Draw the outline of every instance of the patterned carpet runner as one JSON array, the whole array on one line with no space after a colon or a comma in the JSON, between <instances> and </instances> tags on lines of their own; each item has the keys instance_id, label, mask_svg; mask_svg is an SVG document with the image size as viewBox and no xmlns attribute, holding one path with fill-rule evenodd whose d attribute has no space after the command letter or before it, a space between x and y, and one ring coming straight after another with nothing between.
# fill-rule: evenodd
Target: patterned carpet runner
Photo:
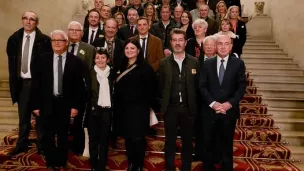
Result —
<instances>
[{"instance_id":1,"label":"patterned carpet runner","mask_svg":"<svg viewBox=\"0 0 304 171\"><path fill-rule=\"evenodd\" d=\"M301 171L293 164L288 160L290 157L290 150L281 143L281 135L278 129L274 127L274 121L271 114L267 114L267 105L261 104L262 96L257 94L257 88L253 85L253 81L249 76L247 72L247 85L246 94L242 101L240 106L241 114L241 118L237 121L237 125L234 137L234 171ZM0 171L5 170L40 171L45 169L45 159L37 154L34 144L26 153L22 153L16 156L11 157L6 155L9 150L12 149L18 137L17 130L14 130L11 135L7 135L4 139L4 145L0 146ZM162 117L158 116L161 122L153 127L157 133L155 136L150 136L146 137L147 141L144 169L150 171L164 171L164 143L165 141ZM128 165L125 151L124 140L118 137L117 148L113 149L109 146L109 151L107 167L111 170L126 170ZM73 170L90 170L89 158L80 156L69 153L68 169ZM177 151L175 162L178 170L181 165L180 153L181 151L181 140L177 139L176 146ZM201 171L203 163L199 162L192 162L192 171ZM36 132L32 130L29 137L30 140L36 140Z\"/></svg>"}]
</instances>

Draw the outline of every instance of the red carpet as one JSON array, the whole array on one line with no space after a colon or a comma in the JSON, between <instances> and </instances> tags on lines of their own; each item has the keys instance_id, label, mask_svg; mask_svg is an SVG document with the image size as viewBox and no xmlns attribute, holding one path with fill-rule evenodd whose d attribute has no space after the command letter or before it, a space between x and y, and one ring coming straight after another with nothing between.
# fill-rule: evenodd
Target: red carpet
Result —
<instances>
[{"instance_id":1,"label":"red carpet","mask_svg":"<svg viewBox=\"0 0 304 171\"><path fill-rule=\"evenodd\" d=\"M246 95L241 102L240 111L241 109L241 117L238 121L234 137L234 171L301 171L288 160L290 156L290 150L281 143L281 135L278 129L274 127L273 128L274 122L271 115L267 114L267 106L261 104L262 96L256 94L258 88L254 86L253 80L249 78L249 73L247 73L247 84ZM4 139L4 144L6 145L0 147L0 171L5 170L39 171L45 169L45 162L44 158L38 155L35 148L31 147L28 152L12 157L7 156L6 153L12 148L18 138L15 130L11 135L7 135ZM160 171L164 170L164 133L163 122L158 123L160 124L153 126L158 134L155 136L148 136L147 138L146 154L144 168L149 171ZM109 148L108 164L107 165L108 169L113 170L125 170L127 167L127 159L125 152L124 140L120 137L117 142L117 148L113 149ZM88 158L77 156L71 153L69 155L68 167L72 170L89 170L90 166ZM177 149L176 160L175 162L177 167L181 166L180 154L181 150L181 143L179 138L176 144ZM202 170L202 162L192 162L192 170L197 171ZM35 131L31 131L29 138L32 140L36 139ZM161 121L162 118L159 114L158 117Z\"/></svg>"}]
</instances>

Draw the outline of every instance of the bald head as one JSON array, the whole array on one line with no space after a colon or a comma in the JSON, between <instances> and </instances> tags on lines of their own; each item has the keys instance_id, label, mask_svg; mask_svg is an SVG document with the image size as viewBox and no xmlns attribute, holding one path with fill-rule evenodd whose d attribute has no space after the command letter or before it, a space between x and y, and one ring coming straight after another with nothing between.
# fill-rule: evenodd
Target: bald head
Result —
<instances>
[{"instance_id":1,"label":"bald head","mask_svg":"<svg viewBox=\"0 0 304 171\"><path fill-rule=\"evenodd\" d=\"M232 48L232 42L231 38L227 35L220 35L217 40L217 53L219 57L223 58L229 55Z\"/></svg>"},{"instance_id":2,"label":"bald head","mask_svg":"<svg viewBox=\"0 0 304 171\"><path fill-rule=\"evenodd\" d=\"M22 16L22 24L25 32L29 34L34 31L35 31L36 28L38 24L38 18L35 12L31 11L26 11L28 12L24 12Z\"/></svg>"}]
</instances>

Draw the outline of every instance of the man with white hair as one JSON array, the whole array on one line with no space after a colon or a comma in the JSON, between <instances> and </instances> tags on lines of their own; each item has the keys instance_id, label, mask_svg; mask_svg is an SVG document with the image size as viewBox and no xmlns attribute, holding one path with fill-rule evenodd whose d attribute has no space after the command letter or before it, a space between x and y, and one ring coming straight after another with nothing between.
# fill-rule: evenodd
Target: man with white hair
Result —
<instances>
[{"instance_id":1,"label":"man with white hair","mask_svg":"<svg viewBox=\"0 0 304 171\"><path fill-rule=\"evenodd\" d=\"M41 116L43 123L43 129L45 134L43 137L42 142L45 149L45 157L48 170L53 170L57 167L61 170L66 170L66 166L68 158L68 130L70 123L70 118L75 118L78 114L78 112L81 108L82 97L81 93L84 86L83 77L83 63L79 58L67 51L69 43L67 34L61 30L55 30L51 32L51 38L53 53L44 53L39 62L39 66L37 69L37 76L33 77L32 84L36 91L31 94L33 102L33 113L38 116ZM57 136L57 141L54 140Z\"/></svg>"},{"instance_id":2,"label":"man with white hair","mask_svg":"<svg viewBox=\"0 0 304 171\"><path fill-rule=\"evenodd\" d=\"M79 22L75 21L71 21L68 25L68 35L69 43L68 52L78 57L83 61L84 67L84 73L83 77L86 82L86 86L88 83L89 72L93 65L93 59L95 55L95 48L91 45L87 43L81 41L81 40L83 33L83 28L81 24ZM82 124L84 115L85 105L87 101L87 94L85 90L85 88L83 88L84 91L82 92L83 96L82 101L83 99L81 111L80 110L78 115L74 118L74 122L73 125L74 125L71 130L71 134L73 135L72 150L74 153L79 155L83 153L84 147L84 134L83 127L86 127L86 123Z\"/></svg>"},{"instance_id":3,"label":"man with white hair","mask_svg":"<svg viewBox=\"0 0 304 171\"><path fill-rule=\"evenodd\" d=\"M219 28L218 24L215 20L208 16L210 9L209 11L209 6L207 5L201 5L199 8L199 12L200 18L205 20L208 24L207 35L212 35L218 32Z\"/></svg>"},{"instance_id":4,"label":"man with white hair","mask_svg":"<svg viewBox=\"0 0 304 171\"><path fill-rule=\"evenodd\" d=\"M207 36L203 41L204 57L204 61L205 61L212 58L216 56L216 52L217 48L216 50L217 37L215 36Z\"/></svg>"}]
</instances>

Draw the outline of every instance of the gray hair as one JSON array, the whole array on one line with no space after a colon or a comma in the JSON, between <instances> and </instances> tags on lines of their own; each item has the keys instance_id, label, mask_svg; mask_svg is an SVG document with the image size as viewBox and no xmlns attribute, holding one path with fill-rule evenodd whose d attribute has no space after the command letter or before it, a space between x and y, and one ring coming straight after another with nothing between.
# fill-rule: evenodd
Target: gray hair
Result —
<instances>
[{"instance_id":1,"label":"gray hair","mask_svg":"<svg viewBox=\"0 0 304 171\"><path fill-rule=\"evenodd\" d=\"M210 36L208 36L203 39L203 44L204 44L209 40L215 40L213 41L217 42L217 38L219 37L212 35Z\"/></svg>"},{"instance_id":2,"label":"gray hair","mask_svg":"<svg viewBox=\"0 0 304 171\"><path fill-rule=\"evenodd\" d=\"M68 29L73 25L78 25L83 32L83 28L82 24L77 21L72 21L71 22L70 21L68 25Z\"/></svg>"},{"instance_id":3,"label":"gray hair","mask_svg":"<svg viewBox=\"0 0 304 171\"><path fill-rule=\"evenodd\" d=\"M208 23L203 19L197 19L192 23L192 27L194 30L194 26L197 25L203 25L207 30L208 26Z\"/></svg>"},{"instance_id":4,"label":"gray hair","mask_svg":"<svg viewBox=\"0 0 304 171\"><path fill-rule=\"evenodd\" d=\"M53 30L50 34L51 39L53 35L56 34L60 34L65 38L63 39L68 40L68 36L67 35L64 31L60 30Z\"/></svg>"},{"instance_id":5,"label":"gray hair","mask_svg":"<svg viewBox=\"0 0 304 171\"><path fill-rule=\"evenodd\" d=\"M209 11L210 9L210 8L207 4L203 4L199 6L199 9L203 7L207 7Z\"/></svg>"}]
</instances>

